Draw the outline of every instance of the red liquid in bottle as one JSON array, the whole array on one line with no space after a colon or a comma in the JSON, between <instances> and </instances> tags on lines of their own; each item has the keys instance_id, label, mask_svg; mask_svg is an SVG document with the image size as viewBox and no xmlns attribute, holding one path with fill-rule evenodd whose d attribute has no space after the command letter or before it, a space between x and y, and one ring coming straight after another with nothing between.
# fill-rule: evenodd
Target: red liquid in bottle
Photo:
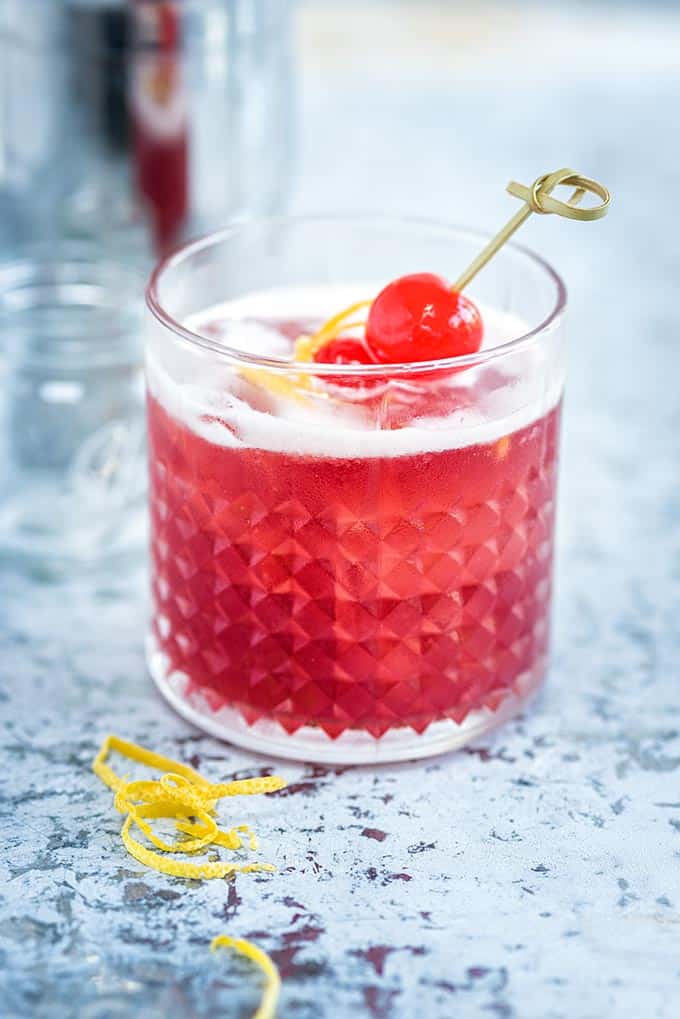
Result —
<instances>
[{"instance_id":1,"label":"red liquid in bottle","mask_svg":"<svg viewBox=\"0 0 680 1019\"><path fill-rule=\"evenodd\" d=\"M155 250L161 255L176 243L186 220L189 204L189 153L187 100L181 65L181 8L174 0L152 3L147 0L136 0L137 29L141 40L134 69L131 104L134 146L135 182L137 191L147 211L152 231Z\"/></svg>"}]
</instances>

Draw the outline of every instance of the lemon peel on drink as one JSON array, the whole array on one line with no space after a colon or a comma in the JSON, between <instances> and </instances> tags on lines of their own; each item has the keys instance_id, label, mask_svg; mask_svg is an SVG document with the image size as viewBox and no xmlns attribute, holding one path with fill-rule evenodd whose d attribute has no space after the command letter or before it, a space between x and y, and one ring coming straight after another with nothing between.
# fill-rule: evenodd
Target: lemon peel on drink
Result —
<instances>
[{"instance_id":1,"label":"lemon peel on drink","mask_svg":"<svg viewBox=\"0 0 680 1019\"><path fill-rule=\"evenodd\" d=\"M302 402L309 394L312 388L312 379L301 373L279 373L266 369L257 369L242 367L239 370L240 375L248 381L257 386L266 390L274 396L294 399Z\"/></svg>"},{"instance_id":2,"label":"lemon peel on drink","mask_svg":"<svg viewBox=\"0 0 680 1019\"><path fill-rule=\"evenodd\" d=\"M220 829L215 816L217 804L222 799L243 795L255 795L277 791L285 786L285 781L276 775L212 784L193 768L112 734L105 738L91 766L97 777L115 792L114 807L125 816L121 832L121 839L127 851L143 865L167 875L199 880L221 878L237 873L271 872L276 869L272 864L258 862L242 863L220 860L197 862L172 858L165 854L192 854L205 852L214 847L235 851L245 847L254 852L258 847L257 835L244 823L228 829ZM112 751L128 760L162 772L161 778L130 781L116 773L107 762ZM186 837L170 842L157 834L149 822L162 818L174 820L177 832ZM133 832L138 830L154 848L144 845Z\"/></svg>"},{"instance_id":3,"label":"lemon peel on drink","mask_svg":"<svg viewBox=\"0 0 680 1019\"><path fill-rule=\"evenodd\" d=\"M294 351L294 361L299 362L312 362L316 353L332 340L336 338L344 331L365 327L365 321L346 321L359 311L368 308L372 304L372 300L364 300L355 303L329 318L313 336L302 336L296 341Z\"/></svg>"},{"instance_id":4,"label":"lemon peel on drink","mask_svg":"<svg viewBox=\"0 0 680 1019\"><path fill-rule=\"evenodd\" d=\"M510 447L511 441L509 436L504 436L496 442L494 449L496 458L499 460L505 459Z\"/></svg>"},{"instance_id":5,"label":"lemon peel on drink","mask_svg":"<svg viewBox=\"0 0 680 1019\"><path fill-rule=\"evenodd\" d=\"M264 975L265 981L260 1003L252 1019L274 1019L281 986L281 982L279 972L275 964L268 954L251 942L245 939L232 937L225 935L219 935L212 939L210 947L212 952L220 948L228 948L242 955L258 966Z\"/></svg>"},{"instance_id":6,"label":"lemon peel on drink","mask_svg":"<svg viewBox=\"0 0 680 1019\"><path fill-rule=\"evenodd\" d=\"M301 334L294 343L292 364L310 364L314 361L316 353L342 333L352 330L365 328L365 320L351 320L357 312L370 306L372 302L368 299L355 303L330 318L312 335ZM311 395L331 399L326 392L315 389L315 376L300 372L292 372L288 369L281 373L267 369L240 367L240 374L244 378L274 395L303 402Z\"/></svg>"}]
</instances>

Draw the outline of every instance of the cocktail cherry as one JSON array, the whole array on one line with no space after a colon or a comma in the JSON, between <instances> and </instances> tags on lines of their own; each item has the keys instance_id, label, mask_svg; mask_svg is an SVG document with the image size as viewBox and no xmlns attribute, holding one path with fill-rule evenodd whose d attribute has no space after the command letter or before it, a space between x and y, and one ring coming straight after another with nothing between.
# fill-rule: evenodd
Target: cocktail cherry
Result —
<instances>
[{"instance_id":1,"label":"cocktail cherry","mask_svg":"<svg viewBox=\"0 0 680 1019\"><path fill-rule=\"evenodd\" d=\"M335 364L353 366L368 365L377 363L361 339L347 336L339 336L331 340L315 352L313 359L316 363ZM360 383L371 389L382 381L380 377L369 376L361 378L357 375L335 375L322 376L326 382L336 385L345 386L354 386Z\"/></svg>"},{"instance_id":2,"label":"cocktail cherry","mask_svg":"<svg viewBox=\"0 0 680 1019\"><path fill-rule=\"evenodd\" d=\"M483 327L480 312L470 299L451 290L445 280L431 273L418 273L401 277L388 284L377 296L370 307L366 328L366 345L376 360L382 363L399 363L418 362L448 358L474 353L481 347Z\"/></svg>"},{"instance_id":3,"label":"cocktail cherry","mask_svg":"<svg viewBox=\"0 0 680 1019\"><path fill-rule=\"evenodd\" d=\"M603 217L609 209L610 193L603 185L568 168L564 168L539 176L529 188L514 181L507 186L508 193L522 200L523 206L487 244L450 287L442 278L428 272L402 276L388 284L372 302L359 302L331 317L314 336L298 338L296 346L295 360L359 365L368 363L391 364L423 362L472 354L480 349L483 333L483 324L478 308L461 292L528 218L534 213L553 213L572 220L591 221ZM363 340L354 340L341 334L361 324L350 320L358 310L367 307L369 311ZM556 200L551 193L559 185L571 186L575 189L567 202ZM599 204L584 208L577 207L588 192L600 198Z\"/></svg>"},{"instance_id":4,"label":"cocktail cherry","mask_svg":"<svg viewBox=\"0 0 680 1019\"><path fill-rule=\"evenodd\" d=\"M470 299L451 290L444 279L431 273L418 273L401 277L391 282L379 293L370 306L365 332L365 341L348 337L333 338L314 353L316 363L330 363L354 365L420 362L454 357L477 352L480 348L483 334L483 323L478 309ZM347 376L333 379L340 384L350 384L360 379Z\"/></svg>"}]
</instances>

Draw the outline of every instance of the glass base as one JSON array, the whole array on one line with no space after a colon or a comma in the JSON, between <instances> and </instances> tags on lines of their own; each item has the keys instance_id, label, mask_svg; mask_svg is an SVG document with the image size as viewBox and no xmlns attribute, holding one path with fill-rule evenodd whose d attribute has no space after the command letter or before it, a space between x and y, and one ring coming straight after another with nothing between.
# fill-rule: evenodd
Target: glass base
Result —
<instances>
[{"instance_id":1,"label":"glass base","mask_svg":"<svg viewBox=\"0 0 680 1019\"><path fill-rule=\"evenodd\" d=\"M126 560L130 558L138 562L144 555L148 539L147 515L143 504L124 507L103 508L97 521L90 512L89 518L72 516L70 525L59 512L58 495L47 485L40 490L35 486L23 491L20 499L13 499L0 510L0 564L8 564L20 568L60 573L74 569L81 570ZM50 508L54 508L53 517L49 519Z\"/></svg>"},{"instance_id":2,"label":"glass base","mask_svg":"<svg viewBox=\"0 0 680 1019\"><path fill-rule=\"evenodd\" d=\"M162 695L177 712L200 729L220 739L259 753L304 762L343 764L378 764L423 758L458 749L519 713L541 685L545 675L546 661L542 660L515 681L515 691L510 691L496 711L485 709L471 712L461 725L449 719L432 723L422 735L409 728L391 730L378 739L366 732L350 730L333 740L322 729L304 725L291 736L276 722L261 720L249 726L237 710L226 707L214 711L200 693L186 694L188 677L180 672L168 673L167 657L158 649L154 639L149 637L147 643L147 663L150 674Z\"/></svg>"}]
</instances>

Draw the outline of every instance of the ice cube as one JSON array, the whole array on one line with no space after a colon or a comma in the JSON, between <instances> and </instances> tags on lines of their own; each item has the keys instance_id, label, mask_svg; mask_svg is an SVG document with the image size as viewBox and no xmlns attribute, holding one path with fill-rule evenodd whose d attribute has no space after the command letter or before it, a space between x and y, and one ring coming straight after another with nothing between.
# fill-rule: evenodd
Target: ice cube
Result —
<instances>
[{"instance_id":1,"label":"ice cube","mask_svg":"<svg viewBox=\"0 0 680 1019\"><path fill-rule=\"evenodd\" d=\"M217 339L226 346L246 354L288 359L292 356L292 340L279 330L276 324L261 320L245 319L228 319L214 323L202 329L205 334Z\"/></svg>"}]
</instances>

